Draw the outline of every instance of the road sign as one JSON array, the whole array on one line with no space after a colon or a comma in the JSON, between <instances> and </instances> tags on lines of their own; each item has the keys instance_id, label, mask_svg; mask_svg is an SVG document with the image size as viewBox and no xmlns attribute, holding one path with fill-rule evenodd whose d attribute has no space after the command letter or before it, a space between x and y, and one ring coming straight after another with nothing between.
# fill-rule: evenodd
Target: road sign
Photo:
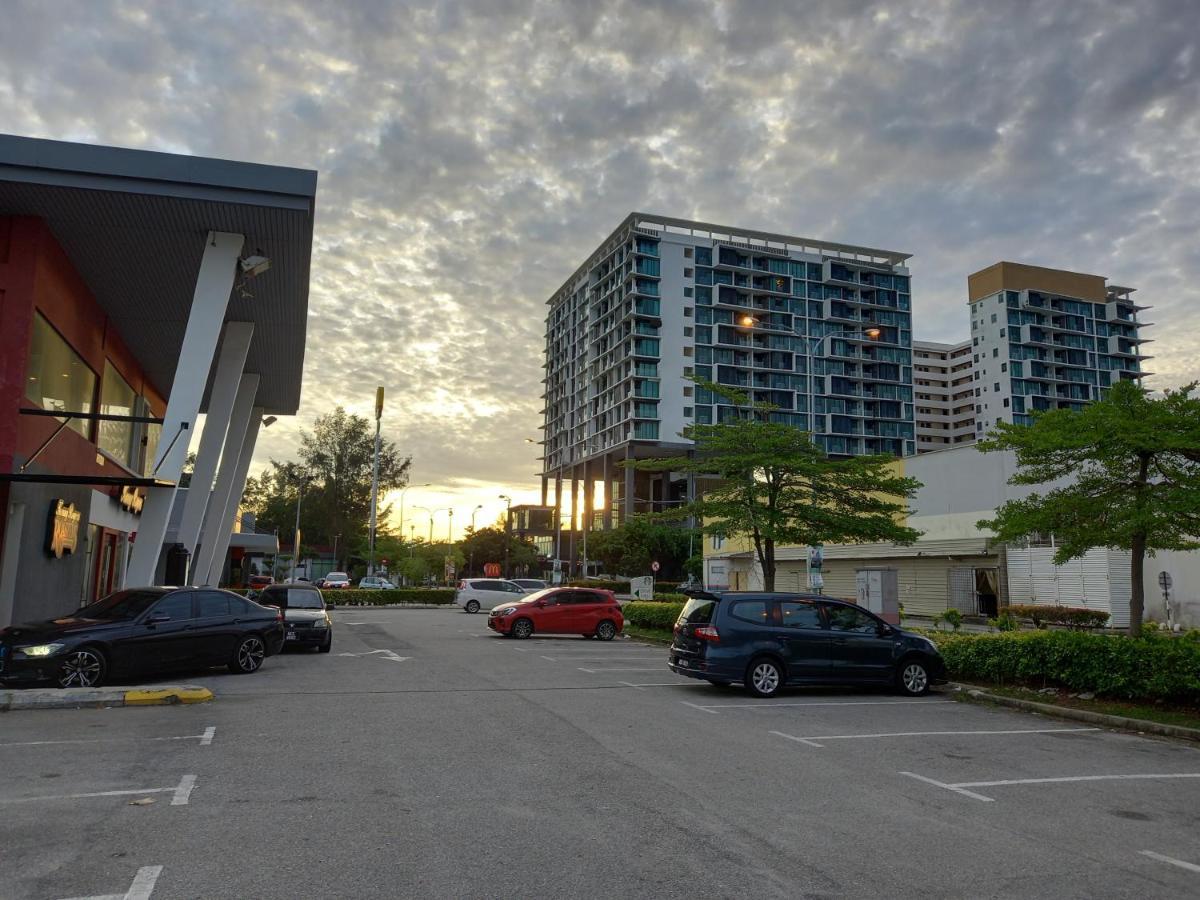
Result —
<instances>
[{"instance_id":1,"label":"road sign","mask_svg":"<svg viewBox=\"0 0 1200 900\"><path fill-rule=\"evenodd\" d=\"M652 572L656 573L661 569L659 562L655 561L651 563Z\"/></svg>"}]
</instances>

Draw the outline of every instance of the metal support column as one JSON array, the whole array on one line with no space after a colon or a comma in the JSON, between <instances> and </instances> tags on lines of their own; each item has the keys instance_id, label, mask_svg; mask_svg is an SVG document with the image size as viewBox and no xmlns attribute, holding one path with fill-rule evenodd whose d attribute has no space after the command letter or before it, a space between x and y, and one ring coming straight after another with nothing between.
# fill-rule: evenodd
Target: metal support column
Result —
<instances>
[{"instance_id":1,"label":"metal support column","mask_svg":"<svg viewBox=\"0 0 1200 900\"><path fill-rule=\"evenodd\" d=\"M244 491L250 463L253 456L259 429L261 424L263 411L263 407L253 407L247 428L239 448L231 489L226 498L222 518L228 525L219 532L213 549L212 560L205 583L215 585L219 584L232 535L232 528Z\"/></svg>"}]
</instances>

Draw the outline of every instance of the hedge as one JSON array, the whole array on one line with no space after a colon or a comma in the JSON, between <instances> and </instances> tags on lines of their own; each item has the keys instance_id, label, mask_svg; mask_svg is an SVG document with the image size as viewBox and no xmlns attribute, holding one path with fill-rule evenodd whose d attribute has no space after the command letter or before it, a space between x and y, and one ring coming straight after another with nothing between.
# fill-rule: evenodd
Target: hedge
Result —
<instances>
[{"instance_id":1,"label":"hedge","mask_svg":"<svg viewBox=\"0 0 1200 900\"><path fill-rule=\"evenodd\" d=\"M326 601L341 606L380 606L396 604L430 604L445 605L453 602L455 591L451 589L398 588L381 590L371 589L322 589L322 594Z\"/></svg>"},{"instance_id":2,"label":"hedge","mask_svg":"<svg viewBox=\"0 0 1200 900\"><path fill-rule=\"evenodd\" d=\"M566 586L591 588L599 590L608 590L618 593L627 594L630 590L630 582L627 580L610 580L588 579L586 580L574 580L566 582Z\"/></svg>"},{"instance_id":3,"label":"hedge","mask_svg":"<svg viewBox=\"0 0 1200 900\"><path fill-rule=\"evenodd\" d=\"M687 602L689 598L686 595L678 593L662 593L656 592L653 597L653 602L660 602L677 603L682 604Z\"/></svg>"},{"instance_id":4,"label":"hedge","mask_svg":"<svg viewBox=\"0 0 1200 900\"><path fill-rule=\"evenodd\" d=\"M681 602L634 601L623 604L622 610L626 623L640 627L671 630L685 604Z\"/></svg>"},{"instance_id":5,"label":"hedge","mask_svg":"<svg viewBox=\"0 0 1200 900\"><path fill-rule=\"evenodd\" d=\"M1064 625L1073 628L1099 628L1106 624L1110 616L1108 612L1083 608L1029 604L1012 604L1001 611L1019 619L1029 619L1037 628L1041 628L1046 624Z\"/></svg>"},{"instance_id":6,"label":"hedge","mask_svg":"<svg viewBox=\"0 0 1200 900\"><path fill-rule=\"evenodd\" d=\"M1200 642L1153 636L1136 639L1118 635L1092 634L1074 631L1031 631L994 634L948 635L937 640L951 678L969 681L976 679L997 683L1033 683L1128 700L1171 700L1193 704L1200 703Z\"/></svg>"}]
</instances>

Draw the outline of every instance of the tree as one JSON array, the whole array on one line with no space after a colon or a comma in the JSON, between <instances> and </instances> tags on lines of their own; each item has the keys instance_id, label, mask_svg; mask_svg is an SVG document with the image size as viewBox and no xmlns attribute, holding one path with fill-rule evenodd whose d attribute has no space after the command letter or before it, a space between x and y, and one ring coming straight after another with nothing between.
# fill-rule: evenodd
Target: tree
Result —
<instances>
[{"instance_id":1,"label":"tree","mask_svg":"<svg viewBox=\"0 0 1200 900\"><path fill-rule=\"evenodd\" d=\"M256 526L264 530L277 529L281 535L290 535L294 528L296 504L299 486L305 484L301 511L301 530L306 543L331 547L339 534L338 547L342 559L368 535L374 441L373 425L367 418L349 414L340 406L331 413L316 418L311 432L302 430L297 462L274 461L258 478L248 479L242 505L256 514ZM392 441L382 440L379 458L379 501L389 491L406 485L410 458L402 458ZM379 505L377 533L386 534L391 505Z\"/></svg>"},{"instance_id":2,"label":"tree","mask_svg":"<svg viewBox=\"0 0 1200 900\"><path fill-rule=\"evenodd\" d=\"M902 500L913 497L921 483L889 472L893 456L862 456L832 460L812 441L808 433L789 424L771 421L774 407L759 404L749 407L745 394L725 386L697 380L698 386L726 398L736 408L736 416L726 423L687 426L681 435L695 442L695 455L630 462L640 470L691 472L719 479L701 498L677 510L651 515L660 520L692 515L702 522L701 533L724 537L749 536L763 575L765 591L774 590L777 544L809 546L826 543L857 543L883 541L911 544L921 533L897 522L908 511Z\"/></svg>"},{"instance_id":3,"label":"tree","mask_svg":"<svg viewBox=\"0 0 1200 900\"><path fill-rule=\"evenodd\" d=\"M464 570L464 574L471 576L481 574L483 565L488 562L503 563L505 555L506 534L502 522L495 526L480 528L474 531L468 529L465 536L458 542L458 548L470 565L470 570ZM506 538L509 546L509 563L511 572L520 571L521 566L536 567L538 563L538 553L532 542L510 535Z\"/></svg>"},{"instance_id":4,"label":"tree","mask_svg":"<svg viewBox=\"0 0 1200 900\"><path fill-rule=\"evenodd\" d=\"M1001 541L1011 542L1035 533L1054 534L1056 545L1055 564L1062 564L1096 547L1129 550L1131 571L1130 635L1140 635L1145 604L1143 575L1145 556L1160 550L1188 550L1200 548L1200 518L1200 399L1191 396L1194 384L1153 399L1131 381L1114 384L1105 398L1078 411L1056 410L1038 414L1029 427L1001 422L978 447L983 452L1015 450L1018 470L1008 483L1016 485L1039 485L1065 480L1070 483L1002 505L993 519L979 521L979 527L992 529Z\"/></svg>"},{"instance_id":5,"label":"tree","mask_svg":"<svg viewBox=\"0 0 1200 900\"><path fill-rule=\"evenodd\" d=\"M600 561L607 573L629 576L649 575L651 562L658 561L661 567L657 577L666 580L678 580L688 574L685 567L692 552L695 533L689 529L656 523L642 517L638 517L608 531L592 532L589 536L589 557ZM676 511L673 517L678 518L680 514Z\"/></svg>"}]
</instances>

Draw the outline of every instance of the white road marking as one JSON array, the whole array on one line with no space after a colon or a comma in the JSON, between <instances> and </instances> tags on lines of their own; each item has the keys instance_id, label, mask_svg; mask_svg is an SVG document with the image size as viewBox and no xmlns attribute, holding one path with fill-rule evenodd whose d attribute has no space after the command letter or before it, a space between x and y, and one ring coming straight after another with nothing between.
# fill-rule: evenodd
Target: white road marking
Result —
<instances>
[{"instance_id":1,"label":"white road marking","mask_svg":"<svg viewBox=\"0 0 1200 900\"><path fill-rule=\"evenodd\" d=\"M48 740L20 742L0 742L0 749L12 747L22 747L81 744L119 742L134 742L177 741L198 740L202 746L212 742L207 729L204 734L180 736L138 737ZM205 740L207 736L209 740Z\"/></svg>"},{"instance_id":2,"label":"white road marking","mask_svg":"<svg viewBox=\"0 0 1200 900\"><path fill-rule=\"evenodd\" d=\"M714 715L717 715L716 711L707 707L695 704L685 701L680 701L685 705L706 713Z\"/></svg>"},{"instance_id":3,"label":"white road marking","mask_svg":"<svg viewBox=\"0 0 1200 900\"><path fill-rule=\"evenodd\" d=\"M186 805L191 792L195 785L196 775L184 775L178 785L170 787L78 793L74 794L41 796L22 798L0 798L0 803L16 803L44 801L48 802L53 801L150 794L161 793L171 793L175 795L172 799L171 805Z\"/></svg>"},{"instance_id":4,"label":"white road marking","mask_svg":"<svg viewBox=\"0 0 1200 900\"><path fill-rule=\"evenodd\" d=\"M175 790L170 806L187 805L189 801L191 792L195 787L197 776L193 774L187 774L182 777L180 783Z\"/></svg>"},{"instance_id":5,"label":"white road marking","mask_svg":"<svg viewBox=\"0 0 1200 900\"><path fill-rule=\"evenodd\" d=\"M710 704L705 708L714 709L751 709L801 707L848 706L926 704L940 708L965 708L960 704L936 700L890 700L886 701L834 701L759 703Z\"/></svg>"},{"instance_id":6,"label":"white road marking","mask_svg":"<svg viewBox=\"0 0 1200 900\"><path fill-rule=\"evenodd\" d=\"M216 726L208 726L200 739L200 746L210 746L215 735Z\"/></svg>"},{"instance_id":7,"label":"white road marking","mask_svg":"<svg viewBox=\"0 0 1200 900\"><path fill-rule=\"evenodd\" d=\"M362 657L374 655L381 655L381 658L393 661L405 661L411 659L410 657L402 657L398 655L393 651L385 649L378 649L359 653L343 652L337 655L344 657Z\"/></svg>"},{"instance_id":8,"label":"white road marking","mask_svg":"<svg viewBox=\"0 0 1200 900\"><path fill-rule=\"evenodd\" d=\"M988 797L968 790L964 790L961 786L953 785L938 781L915 773L907 772L899 772L901 774L926 783L937 786L962 795L985 802L994 802L994 798Z\"/></svg>"},{"instance_id":9,"label":"white road marking","mask_svg":"<svg viewBox=\"0 0 1200 900\"><path fill-rule=\"evenodd\" d=\"M605 667L592 669L592 668L577 667L579 671L591 674L606 672L661 672L664 666L654 667L655 668L633 667Z\"/></svg>"},{"instance_id":10,"label":"white road marking","mask_svg":"<svg viewBox=\"0 0 1200 900\"><path fill-rule=\"evenodd\" d=\"M149 900L158 878L162 872L163 866L149 866L140 868L136 874L130 888L126 893L118 895L101 895L86 897L69 898L71 900Z\"/></svg>"},{"instance_id":11,"label":"white road marking","mask_svg":"<svg viewBox=\"0 0 1200 900\"><path fill-rule=\"evenodd\" d=\"M1072 733L1101 731L1094 727L1082 727L1080 728L1050 729L945 731L922 731L906 732L815 736L803 737L796 736L777 731L770 731L771 734L819 748L823 746L819 741L868 739L877 739L897 737L932 736L960 736L1038 734Z\"/></svg>"},{"instance_id":12,"label":"white road marking","mask_svg":"<svg viewBox=\"0 0 1200 900\"><path fill-rule=\"evenodd\" d=\"M1065 783L1122 780L1153 780L1195 778L1200 778L1200 773L1129 774L1113 775L1064 776L1058 777L967 782L949 784L909 772L899 773L973 798L991 802L995 799L964 789L1034 784Z\"/></svg>"},{"instance_id":13,"label":"white road marking","mask_svg":"<svg viewBox=\"0 0 1200 900\"><path fill-rule=\"evenodd\" d=\"M619 684L641 691L644 690L644 686L642 686L623 681Z\"/></svg>"},{"instance_id":14,"label":"white road marking","mask_svg":"<svg viewBox=\"0 0 1200 900\"><path fill-rule=\"evenodd\" d=\"M513 647L512 649L518 652L527 652L526 648L517 647Z\"/></svg>"},{"instance_id":15,"label":"white road marking","mask_svg":"<svg viewBox=\"0 0 1200 900\"><path fill-rule=\"evenodd\" d=\"M1200 873L1200 865L1190 863L1148 850L1140 851L1141 855L1182 868L1189 871Z\"/></svg>"}]
</instances>

